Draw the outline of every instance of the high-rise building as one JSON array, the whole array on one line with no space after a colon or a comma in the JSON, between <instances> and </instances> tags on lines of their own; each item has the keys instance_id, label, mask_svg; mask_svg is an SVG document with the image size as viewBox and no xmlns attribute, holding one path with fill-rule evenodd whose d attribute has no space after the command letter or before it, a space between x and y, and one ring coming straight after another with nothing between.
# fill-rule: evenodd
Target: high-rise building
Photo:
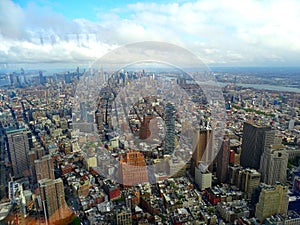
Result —
<instances>
[{"instance_id":1,"label":"high-rise building","mask_svg":"<svg viewBox=\"0 0 300 225\"><path fill-rule=\"evenodd\" d=\"M127 152L125 156L120 159L120 166L119 171L121 172L120 177L121 183L125 186L134 186L134 185L148 182L148 173L146 165L145 159L142 153L138 151L130 150L132 151Z\"/></svg>"},{"instance_id":2,"label":"high-rise building","mask_svg":"<svg viewBox=\"0 0 300 225\"><path fill-rule=\"evenodd\" d=\"M100 110L102 109L97 109L95 113L95 120L99 134L102 134L104 129L104 115L102 111Z\"/></svg>"},{"instance_id":3,"label":"high-rise building","mask_svg":"<svg viewBox=\"0 0 300 225\"><path fill-rule=\"evenodd\" d=\"M259 172L253 169L244 169L239 172L239 178L237 183L239 183L240 189L246 193L246 198L250 199L254 189L258 187L260 183L261 175Z\"/></svg>"},{"instance_id":4,"label":"high-rise building","mask_svg":"<svg viewBox=\"0 0 300 225\"><path fill-rule=\"evenodd\" d=\"M262 182L267 183L265 184L273 185L277 183L275 182L279 182L284 184L286 181L286 174L288 162L288 154L282 145L273 146L271 145L270 147L266 147L262 155L260 163L260 170L262 177Z\"/></svg>"},{"instance_id":5,"label":"high-rise building","mask_svg":"<svg viewBox=\"0 0 300 225\"><path fill-rule=\"evenodd\" d=\"M46 155L41 158L42 159L36 160L34 161L35 165L36 176L37 180L46 179L55 179L54 172L54 167L53 160L50 155Z\"/></svg>"},{"instance_id":6,"label":"high-rise building","mask_svg":"<svg viewBox=\"0 0 300 225\"><path fill-rule=\"evenodd\" d=\"M41 71L39 71L39 81L41 85L44 85L46 83L46 79L43 75L43 72Z\"/></svg>"},{"instance_id":7,"label":"high-rise building","mask_svg":"<svg viewBox=\"0 0 300 225\"><path fill-rule=\"evenodd\" d=\"M165 109L165 119L166 131L164 147L164 155L171 155L173 152L175 148L175 108L174 104L168 103L167 102Z\"/></svg>"},{"instance_id":8,"label":"high-rise building","mask_svg":"<svg viewBox=\"0 0 300 225\"><path fill-rule=\"evenodd\" d=\"M280 140L276 135L276 131L274 130L268 130L265 132L264 139L264 148L269 147L271 145L277 144L282 142Z\"/></svg>"},{"instance_id":9,"label":"high-rise building","mask_svg":"<svg viewBox=\"0 0 300 225\"><path fill-rule=\"evenodd\" d=\"M55 180L49 179L43 179L39 181L41 198L44 210L46 211L45 214L47 218L46 218L50 223L51 224L55 221L66 217L67 213L67 206L65 201L64 190L63 182L61 178Z\"/></svg>"},{"instance_id":10,"label":"high-rise building","mask_svg":"<svg viewBox=\"0 0 300 225\"><path fill-rule=\"evenodd\" d=\"M80 102L80 119L81 121L85 121L86 123L87 119L87 107L85 102Z\"/></svg>"},{"instance_id":11,"label":"high-rise building","mask_svg":"<svg viewBox=\"0 0 300 225\"><path fill-rule=\"evenodd\" d=\"M286 214L288 209L289 198L288 193L288 188L287 186L279 185L272 186L268 185L263 185L259 196L259 201L256 206L255 215L258 219L262 222L267 218L273 215L278 214Z\"/></svg>"},{"instance_id":12,"label":"high-rise building","mask_svg":"<svg viewBox=\"0 0 300 225\"><path fill-rule=\"evenodd\" d=\"M151 134L150 129L150 125L149 127L150 121L153 117L154 116L148 115L144 115L143 120L141 123L140 131L139 134L139 138L143 140L144 140L150 137Z\"/></svg>"},{"instance_id":13,"label":"high-rise building","mask_svg":"<svg viewBox=\"0 0 300 225\"><path fill-rule=\"evenodd\" d=\"M243 168L237 165L231 165L229 166L228 177L228 183L232 184L233 185L239 186L238 183L238 179L239 173L242 169Z\"/></svg>"},{"instance_id":14,"label":"high-rise building","mask_svg":"<svg viewBox=\"0 0 300 225\"><path fill-rule=\"evenodd\" d=\"M223 183L227 181L228 177L228 168L229 162L230 144L230 140L228 136L229 135L225 135L221 148L218 153L216 161L217 161L216 174L217 178L220 183Z\"/></svg>"},{"instance_id":15,"label":"high-rise building","mask_svg":"<svg viewBox=\"0 0 300 225\"><path fill-rule=\"evenodd\" d=\"M193 176L195 173L195 167L199 165L200 162L205 162L210 160L208 159L213 159L212 156L213 153L211 147L212 149L212 144L210 144L211 140L211 129L210 129L206 127L201 127L200 130L197 131L197 142L196 147L192 155L191 164L191 172Z\"/></svg>"},{"instance_id":16,"label":"high-rise building","mask_svg":"<svg viewBox=\"0 0 300 225\"><path fill-rule=\"evenodd\" d=\"M236 154L234 150L230 150L229 155L229 164L234 165L235 163L235 156Z\"/></svg>"},{"instance_id":17,"label":"high-rise building","mask_svg":"<svg viewBox=\"0 0 300 225\"><path fill-rule=\"evenodd\" d=\"M35 183L36 183L36 176L35 163L34 161L41 158L43 155L43 148L39 146L32 148L30 152L28 154L30 169L32 176L32 182Z\"/></svg>"},{"instance_id":18,"label":"high-rise building","mask_svg":"<svg viewBox=\"0 0 300 225\"><path fill-rule=\"evenodd\" d=\"M13 73L9 75L10 81L11 86L17 86L18 84L17 74L14 72Z\"/></svg>"},{"instance_id":19,"label":"high-rise building","mask_svg":"<svg viewBox=\"0 0 300 225\"><path fill-rule=\"evenodd\" d=\"M255 125L250 123L244 122L243 133L242 148L240 160L241 165L245 168L250 168L258 170L260 166L260 162L261 156L265 147L270 145L274 143L275 137L275 131L271 130L271 127L267 126L265 126Z\"/></svg>"},{"instance_id":20,"label":"high-rise building","mask_svg":"<svg viewBox=\"0 0 300 225\"><path fill-rule=\"evenodd\" d=\"M212 173L208 171L203 171L198 167L196 167L195 170L195 183L198 185L199 189L203 191L204 190L211 187L212 183Z\"/></svg>"},{"instance_id":21,"label":"high-rise building","mask_svg":"<svg viewBox=\"0 0 300 225\"><path fill-rule=\"evenodd\" d=\"M15 178L18 178L26 176L30 176L29 163L29 158L28 154L30 150L29 143L29 132L24 129L19 129L15 130L7 131L7 139L8 145L9 159L11 162L13 174Z\"/></svg>"}]
</instances>

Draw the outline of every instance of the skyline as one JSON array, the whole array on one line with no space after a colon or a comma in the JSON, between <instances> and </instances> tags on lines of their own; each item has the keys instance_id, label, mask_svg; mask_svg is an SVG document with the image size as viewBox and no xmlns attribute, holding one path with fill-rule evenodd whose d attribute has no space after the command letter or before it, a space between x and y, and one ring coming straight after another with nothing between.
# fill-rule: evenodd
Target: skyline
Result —
<instances>
[{"instance_id":1,"label":"skyline","mask_svg":"<svg viewBox=\"0 0 300 225\"><path fill-rule=\"evenodd\" d=\"M296 28L300 21L300 3L294 0L284 1L255 1L251 0L243 1L243 5L234 1L152 1L138 2L129 0L111 2L92 0L86 2L74 1L71 5L65 1L49 1L41 0L37 1L23 0L19 1L3 0L0 4L0 14L3 15L0 19L0 69L19 64L29 65L33 68L37 65L44 64L49 67L59 64L68 66L77 64L87 66L106 53L122 45L142 41L159 41L168 42L186 48L196 55L209 66L299 66L300 41L300 31Z\"/></svg>"}]
</instances>

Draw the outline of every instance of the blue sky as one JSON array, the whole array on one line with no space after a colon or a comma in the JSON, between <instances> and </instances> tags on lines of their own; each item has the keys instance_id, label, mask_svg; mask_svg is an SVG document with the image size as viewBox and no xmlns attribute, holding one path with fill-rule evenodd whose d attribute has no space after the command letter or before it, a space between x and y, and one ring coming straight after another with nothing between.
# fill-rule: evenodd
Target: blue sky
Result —
<instances>
[{"instance_id":1,"label":"blue sky","mask_svg":"<svg viewBox=\"0 0 300 225\"><path fill-rule=\"evenodd\" d=\"M79 0L75 0L71 1L67 0L57 0L53 1L47 0L38 0L34 1L28 0L14 0L15 3L20 5L22 8L26 8L29 4L34 4L40 7L45 7L49 8L55 12L62 14L66 17L70 19L74 19L83 18L93 21L99 21L97 14L109 11L115 9L119 9L126 8L126 6L130 4L134 4L138 2L149 2L163 4L168 3L172 3L172 1L160 0L162 1L145 1L123 0L84 0L86 1ZM123 11L121 16L124 17L130 16L130 14ZM187 1L176 1L182 3Z\"/></svg>"},{"instance_id":2,"label":"blue sky","mask_svg":"<svg viewBox=\"0 0 300 225\"><path fill-rule=\"evenodd\" d=\"M93 21L98 21L97 14L100 12L104 12L111 9L116 8L121 8L129 4L135 3L135 1L129 0L120 1L102 0L85 0L87 1L78 0L70 1L66 0L54 1L40 0L36 1L24 0L15 0L14 2L18 4L23 8L25 8L31 4L35 4L40 7L47 7L56 12L62 14L66 17L70 19L84 18Z\"/></svg>"},{"instance_id":3,"label":"blue sky","mask_svg":"<svg viewBox=\"0 0 300 225\"><path fill-rule=\"evenodd\" d=\"M152 1L146 1L78 0L73 1L61 0L52 1L48 0L31 1L27 0L0 0L0 58L0 67L16 63L29 64L60 63L90 63L116 47L126 44L139 41L163 41L178 45L187 49L194 53L204 62L209 65L234 66L300 66L300 31L298 27L300 23L300 2L296 0L248 0L238 1L234 0Z\"/></svg>"}]
</instances>

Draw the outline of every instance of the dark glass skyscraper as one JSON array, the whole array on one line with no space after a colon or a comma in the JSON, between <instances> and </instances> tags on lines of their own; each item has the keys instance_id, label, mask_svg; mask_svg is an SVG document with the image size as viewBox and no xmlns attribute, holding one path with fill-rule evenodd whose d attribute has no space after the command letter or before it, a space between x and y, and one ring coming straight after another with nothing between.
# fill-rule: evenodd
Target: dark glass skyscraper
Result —
<instances>
[{"instance_id":1,"label":"dark glass skyscraper","mask_svg":"<svg viewBox=\"0 0 300 225\"><path fill-rule=\"evenodd\" d=\"M165 107L165 119L166 131L165 140L164 151L164 155L172 154L175 148L175 108L173 104L169 103L167 103Z\"/></svg>"},{"instance_id":2,"label":"dark glass skyscraper","mask_svg":"<svg viewBox=\"0 0 300 225\"><path fill-rule=\"evenodd\" d=\"M250 168L258 170L260 166L260 162L261 156L264 150L265 146L269 146L270 144L274 143L275 133L275 132L271 130L271 127L267 126L262 126L249 123L246 122L244 123L243 132L242 148L240 160L241 165L245 168Z\"/></svg>"}]
</instances>

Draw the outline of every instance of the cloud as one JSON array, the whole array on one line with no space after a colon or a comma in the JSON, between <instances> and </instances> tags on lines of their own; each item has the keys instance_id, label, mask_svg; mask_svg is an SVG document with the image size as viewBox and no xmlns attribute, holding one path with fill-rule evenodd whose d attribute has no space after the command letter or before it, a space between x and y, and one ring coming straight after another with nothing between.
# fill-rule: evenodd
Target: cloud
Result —
<instances>
[{"instance_id":1,"label":"cloud","mask_svg":"<svg viewBox=\"0 0 300 225\"><path fill-rule=\"evenodd\" d=\"M11 1L7 0L2 0L4 1L0 1L0 16L1 14L0 23L0 34L8 38L20 38L24 36L24 31L22 28L24 25L25 16L23 10L16 4Z\"/></svg>"},{"instance_id":2,"label":"cloud","mask_svg":"<svg viewBox=\"0 0 300 225\"><path fill-rule=\"evenodd\" d=\"M174 37L181 36L182 43L190 49L198 52L205 61L219 63L217 62L231 63L237 61L244 63L259 63L255 60L259 58L264 61L271 61L280 58L287 63L294 54L300 52L300 31L296 28L300 21L299 9L300 5L297 1L254 1L246 0L241 2L224 0L218 1L214 0L208 1L203 0L191 3L177 4L166 4L164 5L139 3L128 6L134 11L132 19L146 25L146 29L157 30L163 27L172 32Z\"/></svg>"},{"instance_id":3,"label":"cloud","mask_svg":"<svg viewBox=\"0 0 300 225\"><path fill-rule=\"evenodd\" d=\"M68 20L63 15L52 12L49 8L42 8L30 3L24 10L16 4L8 0L4 0L0 2L0 14L5 16L0 18L0 64L11 64L26 63L30 64L49 63L54 63L58 62L65 63L91 62L107 52L115 46L109 45L102 41L102 34L106 32L101 28L101 25L83 20Z\"/></svg>"},{"instance_id":4,"label":"cloud","mask_svg":"<svg viewBox=\"0 0 300 225\"><path fill-rule=\"evenodd\" d=\"M300 31L298 27L300 20L300 3L296 0L264 0L260 1L246 0L239 2L231 0L206 0L176 3L136 3L113 9L109 11L98 13L99 21L92 21L82 18L71 20L47 7L41 7L34 4L30 4L23 8L9 0L2 0L0 4L0 21L0 49L1 63L8 63L21 62L32 63L62 61L62 62L91 61L96 59L117 46L132 42L149 40L164 41L179 45L192 51L207 63L214 64L249 65L280 64L287 65L298 65L300 61L299 55L300 51Z\"/></svg>"}]
</instances>

